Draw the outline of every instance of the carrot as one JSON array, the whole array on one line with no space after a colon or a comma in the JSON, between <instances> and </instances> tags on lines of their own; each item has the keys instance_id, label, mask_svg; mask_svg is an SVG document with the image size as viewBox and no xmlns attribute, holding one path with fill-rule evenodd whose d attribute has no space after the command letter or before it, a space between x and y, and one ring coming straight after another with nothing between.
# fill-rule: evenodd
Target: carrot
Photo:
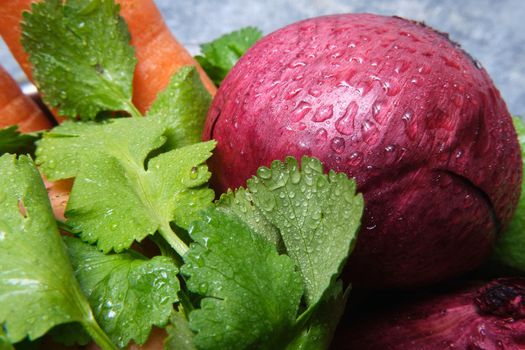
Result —
<instances>
[{"instance_id":1,"label":"carrot","mask_svg":"<svg viewBox=\"0 0 525 350\"><path fill-rule=\"evenodd\" d=\"M157 94L166 87L172 75L183 66L192 65L196 66L199 71L203 83L212 95L216 93L216 88L206 74L185 48L179 43L169 30L153 0L116 0L121 6L121 14L127 22L131 37L131 43L135 48L138 61L134 75L133 88L133 102L142 113L146 112L155 99ZM27 54L20 43L21 34L20 23L23 11L29 10L31 2L36 0L0 0L0 5L3 9L0 13L0 34L30 80L32 76Z\"/></svg>"},{"instance_id":2,"label":"carrot","mask_svg":"<svg viewBox=\"0 0 525 350\"><path fill-rule=\"evenodd\" d=\"M29 81L33 81L31 65L28 59L28 55L25 51L21 43L21 28L20 23L22 19L22 12L30 10L31 3L35 0L0 0L0 7L3 9L0 12L0 34L16 60L26 75ZM58 123L64 122L65 118L59 116L57 111L51 108L51 112Z\"/></svg>"},{"instance_id":3,"label":"carrot","mask_svg":"<svg viewBox=\"0 0 525 350\"><path fill-rule=\"evenodd\" d=\"M52 207L54 215L58 220L65 221L65 215L64 217L65 210L69 197L73 183L72 179L59 180L53 182L49 181L42 175L44 182Z\"/></svg>"},{"instance_id":4,"label":"carrot","mask_svg":"<svg viewBox=\"0 0 525 350\"><path fill-rule=\"evenodd\" d=\"M21 44L21 30L20 23L23 11L30 9L31 0L0 0L0 6L2 9L0 12L0 34L13 55L25 73L28 79L32 81L32 73L30 64L28 60L28 56Z\"/></svg>"},{"instance_id":5,"label":"carrot","mask_svg":"<svg viewBox=\"0 0 525 350\"><path fill-rule=\"evenodd\" d=\"M127 22L131 37L131 43L134 47L138 62L135 70L133 82L133 103L142 113L146 112L155 99L157 94L167 86L172 75L183 66L192 65L196 66L200 74L203 84L213 96L217 89L200 66L170 32L153 0L116 0L121 6L121 14ZM31 2L36 0L0 0L0 34L30 80L32 76L28 56L20 43L21 33L19 24L21 20L23 11L29 10ZM72 184L70 180L53 182L45 181L49 196L51 200L55 216L60 219L64 219L64 211ZM155 328L147 343L143 346L130 345L129 349L156 350L162 349L165 332Z\"/></svg>"},{"instance_id":6,"label":"carrot","mask_svg":"<svg viewBox=\"0 0 525 350\"><path fill-rule=\"evenodd\" d=\"M134 77L133 86L134 90L133 97L133 102L142 113L146 111L155 99L158 92L163 90L167 85L171 76L183 66L192 65L196 66L199 71L201 79L205 86L212 95L216 93L216 88L206 74L185 48L179 43L169 30L153 0L116 0L121 6L121 14L127 22L131 37L131 43L134 47L138 61Z\"/></svg>"},{"instance_id":7,"label":"carrot","mask_svg":"<svg viewBox=\"0 0 525 350\"><path fill-rule=\"evenodd\" d=\"M45 115L31 98L23 94L17 83L7 72L1 65L0 67L0 128L14 125L18 125L20 132L30 132L50 128L52 125Z\"/></svg>"}]
</instances>

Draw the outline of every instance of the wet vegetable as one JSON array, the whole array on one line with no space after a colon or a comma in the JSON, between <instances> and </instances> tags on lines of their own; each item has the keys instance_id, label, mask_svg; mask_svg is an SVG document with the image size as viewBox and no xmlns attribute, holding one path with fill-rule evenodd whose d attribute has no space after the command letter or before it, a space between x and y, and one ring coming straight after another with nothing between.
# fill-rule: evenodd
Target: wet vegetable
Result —
<instances>
[{"instance_id":1,"label":"wet vegetable","mask_svg":"<svg viewBox=\"0 0 525 350\"><path fill-rule=\"evenodd\" d=\"M520 194L521 166L519 147L510 116L504 103L485 70L446 35L418 23L399 18L364 14L348 14L315 18L296 23L272 33L255 44L232 70L223 82L212 104L204 131L204 138L218 140L218 146L210 162L215 188L219 191L238 187L261 166L289 155L298 156L305 154L319 158L330 169L344 172L357 179L359 188L364 194L366 206L359 240L349 263L349 278L357 285L372 287L405 287L440 281L478 266L488 255L495 239L511 218Z\"/></svg>"},{"instance_id":2,"label":"wet vegetable","mask_svg":"<svg viewBox=\"0 0 525 350\"><path fill-rule=\"evenodd\" d=\"M404 303L376 313L365 313L363 318L354 318L353 323L342 326L333 346L334 349L387 350L479 349L484 350L500 349L516 350L525 348L525 279L509 278L465 287L457 287L441 293L421 298L414 302Z\"/></svg>"}]
</instances>

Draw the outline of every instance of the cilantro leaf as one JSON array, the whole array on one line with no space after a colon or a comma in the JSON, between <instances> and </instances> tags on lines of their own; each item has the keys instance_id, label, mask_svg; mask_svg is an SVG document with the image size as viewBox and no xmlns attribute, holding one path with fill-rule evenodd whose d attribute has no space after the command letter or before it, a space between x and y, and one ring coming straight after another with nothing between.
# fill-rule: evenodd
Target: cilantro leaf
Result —
<instances>
[{"instance_id":1,"label":"cilantro leaf","mask_svg":"<svg viewBox=\"0 0 525 350\"><path fill-rule=\"evenodd\" d=\"M119 7L111 0L47 0L32 4L31 12L24 12L22 27L22 41L33 67L33 75L46 103L53 107L57 107L60 114L69 117L79 117L83 119L93 119L100 111L126 111L133 115L141 115L131 103L133 74L136 61L134 50L130 44L130 36L125 23L119 15Z\"/></svg>"},{"instance_id":2,"label":"cilantro leaf","mask_svg":"<svg viewBox=\"0 0 525 350\"><path fill-rule=\"evenodd\" d=\"M209 106L211 102L211 96L202 84L198 73L195 67L188 66L180 69L172 78L167 88L159 94L147 114L147 118L154 118L167 128L164 134L167 138L166 144L162 147L165 149L172 149L196 143L200 141L203 128Z\"/></svg>"},{"instance_id":3,"label":"cilantro leaf","mask_svg":"<svg viewBox=\"0 0 525 350\"><path fill-rule=\"evenodd\" d=\"M49 180L53 181L76 177L81 169L81 165L93 163L103 155L118 158L128 158L131 163L143 164L150 151L159 147L163 144L164 140L163 136L164 128L156 123L152 123L150 119L142 118L124 118L120 119L113 119L101 124L89 122L84 123L68 121L54 128L49 132L44 134L43 138L39 141L36 153L36 162Z\"/></svg>"},{"instance_id":4,"label":"cilantro leaf","mask_svg":"<svg viewBox=\"0 0 525 350\"><path fill-rule=\"evenodd\" d=\"M266 219L260 209L253 204L252 194L247 190L241 187L234 192L230 190L226 193L221 195L220 199L216 204L216 208L229 214L237 215L239 219L243 221L251 230L271 243L277 248L279 252L284 252L284 246L278 229Z\"/></svg>"},{"instance_id":5,"label":"cilantro leaf","mask_svg":"<svg viewBox=\"0 0 525 350\"><path fill-rule=\"evenodd\" d=\"M188 321L182 312L174 310L170 318L170 325L166 327L166 331L168 335L165 341L164 349L167 350L197 350L197 349L193 342L194 334L191 330Z\"/></svg>"},{"instance_id":6,"label":"cilantro leaf","mask_svg":"<svg viewBox=\"0 0 525 350\"><path fill-rule=\"evenodd\" d=\"M286 350L307 350L328 349L338 324L344 312L349 292L343 293L342 283L339 281L330 286L318 304L312 307L312 313L308 320L294 340L287 346Z\"/></svg>"},{"instance_id":7,"label":"cilantro leaf","mask_svg":"<svg viewBox=\"0 0 525 350\"><path fill-rule=\"evenodd\" d=\"M139 344L143 344L147 340L153 326L165 326L173 309L173 303L178 301L177 294L180 288L177 276L178 270L169 258L158 256L149 260L138 254L130 251L125 253L104 255L93 246L84 243L76 238L64 237L77 278L94 311L97 320L102 328L117 345L124 347L132 340Z\"/></svg>"},{"instance_id":8,"label":"cilantro leaf","mask_svg":"<svg viewBox=\"0 0 525 350\"><path fill-rule=\"evenodd\" d=\"M85 346L93 341L91 337L84 330L80 324L75 322L76 323L70 323L59 325L53 328L48 334L52 337L53 341L66 346L71 346L76 345Z\"/></svg>"},{"instance_id":9,"label":"cilantro leaf","mask_svg":"<svg viewBox=\"0 0 525 350\"><path fill-rule=\"evenodd\" d=\"M499 263L525 273L525 181L523 181L521 187L521 194L516 211L507 229L497 240L492 258ZM519 117L514 117L513 120L521 150L521 157L525 165L525 124ZM523 170L525 175L525 166Z\"/></svg>"},{"instance_id":10,"label":"cilantro leaf","mask_svg":"<svg viewBox=\"0 0 525 350\"><path fill-rule=\"evenodd\" d=\"M10 126L0 130L0 156L6 153L17 154L33 154L35 150L35 143L39 138L39 133L20 133L17 126Z\"/></svg>"},{"instance_id":11,"label":"cilantro leaf","mask_svg":"<svg viewBox=\"0 0 525 350\"><path fill-rule=\"evenodd\" d=\"M0 350L15 350L11 343L8 340L5 334L1 328L0 329Z\"/></svg>"},{"instance_id":12,"label":"cilantro leaf","mask_svg":"<svg viewBox=\"0 0 525 350\"><path fill-rule=\"evenodd\" d=\"M274 246L263 238L254 233L241 221L236 217L214 209L208 209L201 220L194 223L190 229L190 235L195 241L185 258L182 273L187 276L187 286L189 290L202 296L201 308L191 312L189 316L191 328L198 333L193 337L197 348L214 349L261 347L279 344L293 326L303 291L300 275L296 272L292 261L287 255L278 255Z\"/></svg>"},{"instance_id":13,"label":"cilantro leaf","mask_svg":"<svg viewBox=\"0 0 525 350\"><path fill-rule=\"evenodd\" d=\"M364 205L362 195L355 194L356 186L354 180L349 180L345 174L332 171L327 175L323 174L323 168L321 162L315 158L303 157L301 171L295 158L288 157L285 162L274 161L270 168L263 167L259 168L257 177L248 180L248 187L253 201L269 222L279 229L288 254L300 269L306 289L305 295L308 306L316 304L339 273L354 244Z\"/></svg>"},{"instance_id":14,"label":"cilantro leaf","mask_svg":"<svg viewBox=\"0 0 525 350\"><path fill-rule=\"evenodd\" d=\"M44 334L55 325L75 321L81 322L85 325L91 322L93 318L87 301L83 295L74 277L65 248L60 238L43 183L38 172L29 158L22 156L18 159L11 155L0 156L0 304L0 324L4 325L8 339L12 342L18 342L27 336L31 339L36 339Z\"/></svg>"},{"instance_id":15,"label":"cilantro leaf","mask_svg":"<svg viewBox=\"0 0 525 350\"><path fill-rule=\"evenodd\" d=\"M187 228L190 222L198 217L197 212L211 203L214 196L213 191L205 186L210 175L204 162L209 158L216 142L199 143L163 153L146 161L149 153L163 145L165 128L151 118L124 118L112 120L105 124L83 124L65 123L44 136L37 151L37 161L46 176L52 180L70 177L76 177L66 210L69 225L76 231L80 232L83 240L92 243L97 242L98 247L106 253L112 249L118 252L130 247L134 240L140 241L157 230L182 256L185 248L172 231L169 223L173 221L182 228Z\"/></svg>"},{"instance_id":16,"label":"cilantro leaf","mask_svg":"<svg viewBox=\"0 0 525 350\"><path fill-rule=\"evenodd\" d=\"M201 49L202 55L195 56L195 58L214 82L218 86L242 55L262 37L262 33L259 29L252 27L247 27L222 36L209 43L202 44Z\"/></svg>"}]
</instances>

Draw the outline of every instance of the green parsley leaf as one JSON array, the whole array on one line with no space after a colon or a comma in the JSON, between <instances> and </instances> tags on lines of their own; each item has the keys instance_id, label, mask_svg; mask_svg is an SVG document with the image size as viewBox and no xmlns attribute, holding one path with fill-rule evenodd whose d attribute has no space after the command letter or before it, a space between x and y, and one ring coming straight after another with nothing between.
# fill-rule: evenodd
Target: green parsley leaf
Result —
<instances>
[{"instance_id":1,"label":"green parsley leaf","mask_svg":"<svg viewBox=\"0 0 525 350\"><path fill-rule=\"evenodd\" d=\"M336 283L331 285L324 295L319 303L312 308L312 313L296 338L287 346L286 350L309 350L328 349L338 324L344 312L348 295L348 290L344 294L341 280Z\"/></svg>"},{"instance_id":2,"label":"green parsley leaf","mask_svg":"<svg viewBox=\"0 0 525 350\"><path fill-rule=\"evenodd\" d=\"M288 157L285 162L273 161L270 168L262 167L258 169L257 176L247 181L253 202L262 212L268 221L279 229L288 254L299 268L306 288L305 296L308 306L315 305L338 275L354 245L364 205L362 194L355 194L356 188L355 181L349 180L345 174L332 171L325 175L320 161L314 158L303 157L300 171L295 158Z\"/></svg>"},{"instance_id":3,"label":"green parsley leaf","mask_svg":"<svg viewBox=\"0 0 525 350\"><path fill-rule=\"evenodd\" d=\"M136 61L134 50L130 44L130 36L125 23L119 15L119 7L111 0L48 0L33 3L31 12L24 13L22 25L22 41L33 67L33 76L47 105L58 108L60 115L85 119L94 119L100 111L125 111L136 116L140 114L131 103L133 74Z\"/></svg>"},{"instance_id":4,"label":"green parsley leaf","mask_svg":"<svg viewBox=\"0 0 525 350\"><path fill-rule=\"evenodd\" d=\"M197 350L193 342L194 334L191 330L188 321L182 312L178 311L173 311L172 315L170 319L170 325L166 327L166 331L168 335L165 341L164 348L166 350Z\"/></svg>"},{"instance_id":5,"label":"green parsley leaf","mask_svg":"<svg viewBox=\"0 0 525 350\"><path fill-rule=\"evenodd\" d=\"M48 334L52 337L53 341L66 346L72 346L76 345L85 346L93 341L91 337L87 334L79 323L75 322L76 323L70 323L59 325L53 328Z\"/></svg>"},{"instance_id":6,"label":"green parsley leaf","mask_svg":"<svg viewBox=\"0 0 525 350\"><path fill-rule=\"evenodd\" d=\"M0 314L0 324L3 324L9 340L14 343L26 338L36 339L58 324L76 321L86 324L92 322L93 317L87 301L74 277L66 250L60 237L44 186L38 172L29 158L23 155L18 159L11 155L5 155L0 158Z\"/></svg>"},{"instance_id":7,"label":"green parsley leaf","mask_svg":"<svg viewBox=\"0 0 525 350\"><path fill-rule=\"evenodd\" d=\"M0 350L15 350L11 343L8 340L5 334L1 328L0 326Z\"/></svg>"},{"instance_id":8,"label":"green parsley leaf","mask_svg":"<svg viewBox=\"0 0 525 350\"><path fill-rule=\"evenodd\" d=\"M202 296L201 308L191 312L189 316L191 328L198 333L193 337L197 347L207 349L243 349L253 347L264 348L280 344L288 335L288 331L293 327L303 291L300 275L296 272L292 261L287 255L278 255L274 246L263 238L254 233L239 218L214 209L208 209L201 220L194 223L189 232L195 242L184 259L186 264L182 268L182 273L187 276L187 286L189 290Z\"/></svg>"},{"instance_id":9,"label":"green parsley leaf","mask_svg":"<svg viewBox=\"0 0 525 350\"><path fill-rule=\"evenodd\" d=\"M492 258L499 263L525 273L525 181L523 181L521 187L521 194L516 211L507 229L498 239L496 243ZM513 120L521 150L522 159L525 164L525 123L518 117L514 117ZM523 169L525 175L525 166Z\"/></svg>"},{"instance_id":10,"label":"green parsley leaf","mask_svg":"<svg viewBox=\"0 0 525 350\"><path fill-rule=\"evenodd\" d=\"M210 175L205 164L216 142L199 143L163 153L146 161L150 152L160 147L165 141L163 135L165 128L151 118L125 118L112 120L105 124L83 124L65 123L44 136L37 151L37 161L46 176L52 180L70 177L76 177L66 210L69 225L76 231L80 232L83 240L92 243L97 242L98 247L106 253L112 249L118 252L130 247L134 240L140 241L157 230L182 256L186 248L171 231L170 222L174 221L180 227L187 228L190 222L198 217L197 212L212 202L215 193L205 185Z\"/></svg>"},{"instance_id":11,"label":"green parsley leaf","mask_svg":"<svg viewBox=\"0 0 525 350\"><path fill-rule=\"evenodd\" d=\"M37 133L20 133L17 126L10 126L0 130L0 156L6 153L17 154L33 154L35 150L35 143L41 136Z\"/></svg>"},{"instance_id":12,"label":"green parsley leaf","mask_svg":"<svg viewBox=\"0 0 525 350\"><path fill-rule=\"evenodd\" d=\"M201 49L202 55L195 56L196 59L216 85L219 85L242 55L262 37L262 33L259 29L252 27L247 27L222 36L209 43L202 44Z\"/></svg>"},{"instance_id":13,"label":"green parsley leaf","mask_svg":"<svg viewBox=\"0 0 525 350\"><path fill-rule=\"evenodd\" d=\"M194 66L188 66L180 69L172 78L167 88L159 94L147 114L147 118L154 118L167 128L164 134L167 138L166 143L162 149L172 149L200 142L203 128L209 106L211 102L211 96L202 83L199 75Z\"/></svg>"},{"instance_id":14,"label":"green parsley leaf","mask_svg":"<svg viewBox=\"0 0 525 350\"><path fill-rule=\"evenodd\" d=\"M177 294L180 288L177 277L178 269L169 258L157 256L149 260L138 254L131 251L126 253L105 255L92 246L85 243L76 238L64 237L69 252L76 276L93 309L97 320L102 328L118 346L124 347L132 340L139 344L143 344L147 340L153 326L165 326L173 309L173 305L178 299Z\"/></svg>"},{"instance_id":15,"label":"green parsley leaf","mask_svg":"<svg viewBox=\"0 0 525 350\"><path fill-rule=\"evenodd\" d=\"M235 215L247 225L251 230L271 243L276 247L279 252L284 252L284 243L283 243L278 229L266 219L260 209L253 204L252 194L247 190L241 187L234 192L230 190L226 193L222 195L216 205L218 209L227 213Z\"/></svg>"}]
</instances>

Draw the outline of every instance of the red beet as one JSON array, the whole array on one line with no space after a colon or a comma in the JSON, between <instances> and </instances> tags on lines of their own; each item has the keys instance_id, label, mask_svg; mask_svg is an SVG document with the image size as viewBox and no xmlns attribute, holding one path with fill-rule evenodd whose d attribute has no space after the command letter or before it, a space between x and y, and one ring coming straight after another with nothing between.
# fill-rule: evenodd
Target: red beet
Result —
<instances>
[{"instance_id":1,"label":"red beet","mask_svg":"<svg viewBox=\"0 0 525 350\"><path fill-rule=\"evenodd\" d=\"M424 350L461 349L484 350L516 350L525 349L525 279L499 279L487 284L453 289L446 293L424 297L414 302L398 305L386 311L366 313L361 317L357 317L348 325L341 324L331 348L341 350Z\"/></svg>"},{"instance_id":2,"label":"red beet","mask_svg":"<svg viewBox=\"0 0 525 350\"><path fill-rule=\"evenodd\" d=\"M488 255L496 236L511 218L520 193L521 163L518 143L506 105L484 69L444 34L418 23L395 17L386 17L368 14L347 14L314 18L290 25L263 38L239 61L222 84L212 104L204 131L204 139L217 139L218 145L209 165L214 175L212 182L218 191L241 186L261 166L289 155L298 157L304 154L319 158L328 168L344 172L357 179L359 190L364 194L366 208L357 245L349 261L348 274L355 284L372 287L403 287L435 282L476 267Z\"/></svg>"}]
</instances>

